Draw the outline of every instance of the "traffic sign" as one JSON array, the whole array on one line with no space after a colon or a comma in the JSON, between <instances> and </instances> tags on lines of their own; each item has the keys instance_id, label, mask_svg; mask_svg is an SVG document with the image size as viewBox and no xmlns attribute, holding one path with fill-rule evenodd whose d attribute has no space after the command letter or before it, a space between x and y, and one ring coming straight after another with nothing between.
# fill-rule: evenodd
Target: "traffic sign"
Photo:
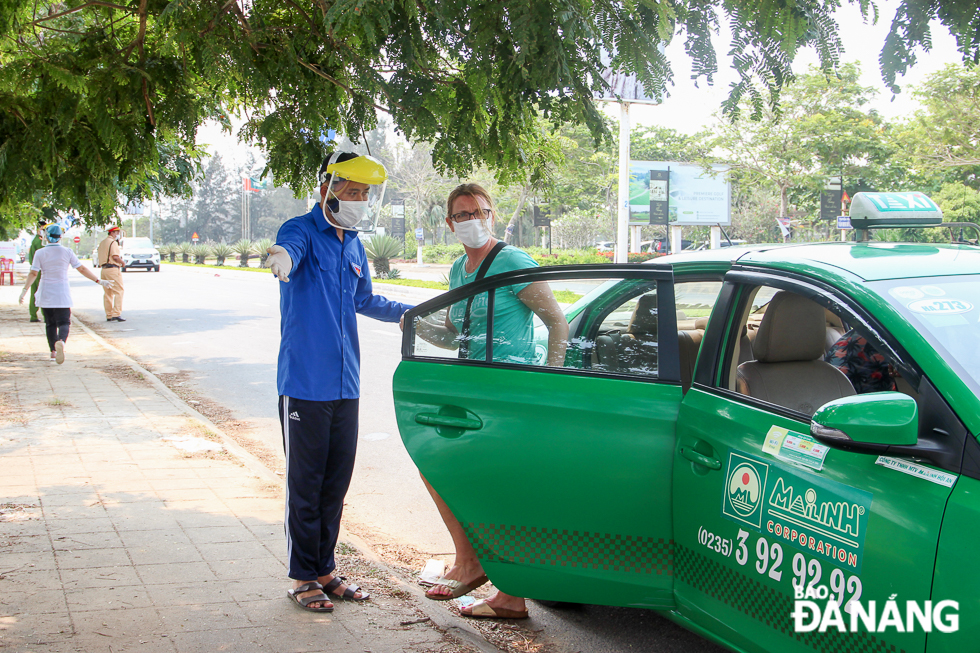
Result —
<instances>
[{"instance_id":1,"label":"traffic sign","mask_svg":"<svg viewBox=\"0 0 980 653\"><path fill-rule=\"evenodd\" d=\"M192 242L196 243L199 241L199 237L197 232L194 232L191 239L193 241Z\"/></svg>"},{"instance_id":2,"label":"traffic sign","mask_svg":"<svg viewBox=\"0 0 980 653\"><path fill-rule=\"evenodd\" d=\"M80 239L81 240L79 236L75 236L73 240L76 244L80 243Z\"/></svg>"},{"instance_id":3,"label":"traffic sign","mask_svg":"<svg viewBox=\"0 0 980 653\"><path fill-rule=\"evenodd\" d=\"M420 227L415 229L415 237L420 240L424 238L424 229Z\"/></svg>"},{"instance_id":4,"label":"traffic sign","mask_svg":"<svg viewBox=\"0 0 980 653\"><path fill-rule=\"evenodd\" d=\"M842 230L852 229L851 221L849 216L837 216L837 229Z\"/></svg>"}]
</instances>

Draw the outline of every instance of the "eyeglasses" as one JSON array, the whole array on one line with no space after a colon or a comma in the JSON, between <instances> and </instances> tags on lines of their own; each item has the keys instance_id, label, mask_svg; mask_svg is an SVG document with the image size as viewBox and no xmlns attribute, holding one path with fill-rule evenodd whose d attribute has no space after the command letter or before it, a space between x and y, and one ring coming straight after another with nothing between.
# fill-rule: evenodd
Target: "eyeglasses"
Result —
<instances>
[{"instance_id":1,"label":"eyeglasses","mask_svg":"<svg viewBox=\"0 0 980 653\"><path fill-rule=\"evenodd\" d=\"M452 222L458 223L465 222L473 219L482 218L490 219L493 213L491 209L479 209L479 210L472 212L463 211L450 215L449 218Z\"/></svg>"}]
</instances>

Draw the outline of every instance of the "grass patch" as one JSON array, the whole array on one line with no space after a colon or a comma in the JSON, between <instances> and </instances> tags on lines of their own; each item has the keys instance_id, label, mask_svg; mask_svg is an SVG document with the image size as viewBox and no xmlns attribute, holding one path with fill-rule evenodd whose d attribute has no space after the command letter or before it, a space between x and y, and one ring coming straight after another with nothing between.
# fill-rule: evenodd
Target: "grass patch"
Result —
<instances>
[{"instance_id":1,"label":"grass patch","mask_svg":"<svg viewBox=\"0 0 980 653\"><path fill-rule=\"evenodd\" d=\"M60 398L56 397L48 401L48 405L53 406L71 406L70 402Z\"/></svg>"},{"instance_id":2,"label":"grass patch","mask_svg":"<svg viewBox=\"0 0 980 653\"><path fill-rule=\"evenodd\" d=\"M558 290L553 292L556 302L567 304L573 304L584 296L583 295L572 291L564 290Z\"/></svg>"},{"instance_id":3,"label":"grass patch","mask_svg":"<svg viewBox=\"0 0 980 653\"><path fill-rule=\"evenodd\" d=\"M185 263L177 261L176 262L162 261L161 265L169 265L191 267L201 269L219 269L271 273L270 268L259 268L247 267L231 266L227 265L219 266L212 264L199 265L194 263Z\"/></svg>"},{"instance_id":4,"label":"grass patch","mask_svg":"<svg viewBox=\"0 0 980 653\"><path fill-rule=\"evenodd\" d=\"M435 281L410 279L378 280L371 279L373 284L386 284L406 286L426 288L441 290L449 290L449 284Z\"/></svg>"}]
</instances>

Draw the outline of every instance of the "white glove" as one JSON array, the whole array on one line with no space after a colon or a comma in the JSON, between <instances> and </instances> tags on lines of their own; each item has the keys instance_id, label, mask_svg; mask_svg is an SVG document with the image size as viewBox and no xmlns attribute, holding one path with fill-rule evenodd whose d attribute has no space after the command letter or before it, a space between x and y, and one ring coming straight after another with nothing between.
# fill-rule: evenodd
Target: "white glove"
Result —
<instances>
[{"instance_id":1,"label":"white glove","mask_svg":"<svg viewBox=\"0 0 980 653\"><path fill-rule=\"evenodd\" d=\"M293 263L287 251L282 246L274 245L267 249L268 254L269 252L268 262L271 272L283 282L289 282L288 274L290 273Z\"/></svg>"},{"instance_id":2,"label":"white glove","mask_svg":"<svg viewBox=\"0 0 980 653\"><path fill-rule=\"evenodd\" d=\"M25 286L22 290L22 291L19 297L19 304L23 304L26 296L29 289L29 286Z\"/></svg>"},{"instance_id":3,"label":"white glove","mask_svg":"<svg viewBox=\"0 0 980 653\"><path fill-rule=\"evenodd\" d=\"M107 288L113 288L116 281L112 280L101 280L98 282L102 287Z\"/></svg>"}]
</instances>

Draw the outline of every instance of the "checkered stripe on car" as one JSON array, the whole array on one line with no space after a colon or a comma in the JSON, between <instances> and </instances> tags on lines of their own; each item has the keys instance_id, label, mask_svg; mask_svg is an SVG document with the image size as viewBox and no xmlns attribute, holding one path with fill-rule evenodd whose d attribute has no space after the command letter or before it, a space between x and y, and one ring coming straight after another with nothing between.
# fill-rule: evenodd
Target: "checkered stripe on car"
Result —
<instances>
[{"instance_id":1,"label":"checkered stripe on car","mask_svg":"<svg viewBox=\"0 0 980 653\"><path fill-rule=\"evenodd\" d=\"M792 613L794 606L793 597L782 593L752 578L682 545L675 545L677 560L676 576L678 580L715 599L818 651L829 653L904 653L904 651L868 632L843 633L831 628L824 633L815 632L797 633L793 631Z\"/></svg>"},{"instance_id":2,"label":"checkered stripe on car","mask_svg":"<svg viewBox=\"0 0 980 653\"><path fill-rule=\"evenodd\" d=\"M468 523L464 528L479 558L488 561L593 569L628 573L673 575L673 540L658 539L634 535L608 534L528 526L481 524Z\"/></svg>"}]
</instances>

